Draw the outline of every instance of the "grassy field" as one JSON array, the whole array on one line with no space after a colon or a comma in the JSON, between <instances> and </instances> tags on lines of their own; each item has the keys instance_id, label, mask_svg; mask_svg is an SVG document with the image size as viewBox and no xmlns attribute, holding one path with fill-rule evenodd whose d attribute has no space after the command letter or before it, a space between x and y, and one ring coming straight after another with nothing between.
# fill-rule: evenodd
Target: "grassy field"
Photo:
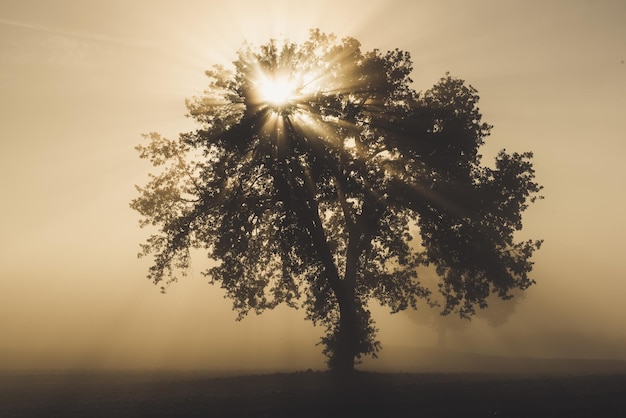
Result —
<instances>
[{"instance_id":1,"label":"grassy field","mask_svg":"<svg viewBox=\"0 0 626 418\"><path fill-rule=\"evenodd\" d=\"M229 377L217 377L199 373L102 372L94 373L5 373L0 376L0 417L247 417L375 417L400 416L449 417L626 417L626 375L618 374L565 376L561 375L530 376L525 375L477 374L407 374L359 372L352 380L338 379L326 372L307 372Z\"/></svg>"}]
</instances>

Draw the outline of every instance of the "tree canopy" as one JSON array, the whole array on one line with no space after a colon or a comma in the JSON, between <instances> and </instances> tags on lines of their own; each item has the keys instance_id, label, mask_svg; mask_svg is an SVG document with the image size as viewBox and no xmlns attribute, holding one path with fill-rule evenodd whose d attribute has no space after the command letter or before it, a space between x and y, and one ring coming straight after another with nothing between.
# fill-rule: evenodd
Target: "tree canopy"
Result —
<instances>
[{"instance_id":1,"label":"tree canopy","mask_svg":"<svg viewBox=\"0 0 626 418\"><path fill-rule=\"evenodd\" d=\"M241 318L251 311L258 313L281 304L305 309L307 319L326 328L322 341L330 368L349 371L363 355L375 355L380 347L368 305L374 299L394 313L415 306L419 298L437 306L446 314L453 312L467 318L485 306L490 293L509 299L511 290L530 287L531 257L541 241L515 241L514 232L522 228L521 215L540 190L531 161L533 154L500 152L491 166L482 165L479 150L491 128L479 114L477 90L447 73L428 91L417 93L412 86L410 53L400 50L363 52L357 39L339 39L314 29L302 44L272 40L260 47L244 43L232 67L215 66L206 73L210 81L204 93L187 101L188 113L200 127L171 140L154 133L146 135L148 142L136 149L158 169L130 205L142 215L141 226L154 225L157 230L142 247L142 254L155 257L148 277L155 283L171 284L189 265L191 248L202 249L215 264L203 274L224 290ZM436 290L422 284L417 273L419 265L435 265L439 281Z\"/></svg>"}]
</instances>

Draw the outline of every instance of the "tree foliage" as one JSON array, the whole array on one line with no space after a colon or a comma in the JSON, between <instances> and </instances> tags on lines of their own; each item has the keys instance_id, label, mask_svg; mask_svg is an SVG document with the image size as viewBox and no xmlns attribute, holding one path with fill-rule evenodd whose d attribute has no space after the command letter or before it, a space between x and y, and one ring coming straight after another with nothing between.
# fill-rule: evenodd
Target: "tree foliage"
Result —
<instances>
[{"instance_id":1,"label":"tree foliage","mask_svg":"<svg viewBox=\"0 0 626 418\"><path fill-rule=\"evenodd\" d=\"M482 166L479 149L492 128L480 119L477 90L448 74L429 90L419 94L412 89L410 54L401 50L363 52L355 38L342 39L314 30L303 44L273 41L259 47L244 44L231 68L216 66L206 73L210 81L205 93L186 102L190 115L200 127L171 141L155 133L147 135L148 143L137 147L141 156L158 168L130 205L143 216L142 225L153 225L159 230L144 243L141 254L155 257L148 276L153 282L169 284L189 266L191 248L200 248L216 263L203 274L223 288L241 318L251 311L258 313L281 304L305 309L307 318L327 329L322 341L331 368L348 371L362 355L375 355L380 346L367 302L374 299L394 313L415 306L418 299L432 300L431 290L421 283L416 270L422 263L437 266L443 313L456 312L466 318L485 306L487 297L493 293L508 299L511 290L530 287L531 257L540 241L515 241L514 233L521 228L521 214L541 189L535 181L530 153L499 153L492 167ZM278 103L263 96L264 83L279 80L289 87L289 95Z\"/></svg>"}]
</instances>

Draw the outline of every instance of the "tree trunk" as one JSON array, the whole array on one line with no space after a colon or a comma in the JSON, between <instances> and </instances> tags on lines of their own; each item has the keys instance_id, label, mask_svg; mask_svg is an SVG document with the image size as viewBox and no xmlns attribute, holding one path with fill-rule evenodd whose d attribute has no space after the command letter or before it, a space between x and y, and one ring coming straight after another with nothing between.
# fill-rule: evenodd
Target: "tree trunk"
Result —
<instances>
[{"instance_id":1,"label":"tree trunk","mask_svg":"<svg viewBox=\"0 0 626 418\"><path fill-rule=\"evenodd\" d=\"M351 374L354 370L355 357L358 353L359 341L359 325L355 294L356 273L359 254L358 243L353 234L349 239L346 257L346 269L342 280L329 245L320 215L318 203L316 199L316 185L312 182L306 180L305 171L296 159L288 164L292 172L296 173L297 177L305 180L304 187L291 184L289 188L300 202L302 202L300 215L307 220L305 224L311 235L314 246L324 268L328 284L335 294L339 308L339 324L329 364L330 368L339 374ZM348 213L346 213L346 222L350 223L349 230L353 227ZM343 198L345 211L345 198ZM293 129L290 124L289 129Z\"/></svg>"},{"instance_id":2,"label":"tree trunk","mask_svg":"<svg viewBox=\"0 0 626 418\"><path fill-rule=\"evenodd\" d=\"M358 338L358 325L356 309L353 302L347 301L340 305L340 318L339 329L337 337L337 344L334 355L333 361L331 367L334 372L341 374L351 374L354 370L355 358L357 354Z\"/></svg>"},{"instance_id":3,"label":"tree trunk","mask_svg":"<svg viewBox=\"0 0 626 418\"><path fill-rule=\"evenodd\" d=\"M346 263L344 277L341 283L341 287L343 294L341 298L338 298L339 304L340 317L339 332L337 340L336 365L337 371L341 373L351 373L354 369L355 359L357 355L361 354L359 351L361 330L359 330L360 322L358 317L357 302L355 299L355 292L356 278L359 254L358 240L355 233L351 233L349 239L346 254Z\"/></svg>"}]
</instances>

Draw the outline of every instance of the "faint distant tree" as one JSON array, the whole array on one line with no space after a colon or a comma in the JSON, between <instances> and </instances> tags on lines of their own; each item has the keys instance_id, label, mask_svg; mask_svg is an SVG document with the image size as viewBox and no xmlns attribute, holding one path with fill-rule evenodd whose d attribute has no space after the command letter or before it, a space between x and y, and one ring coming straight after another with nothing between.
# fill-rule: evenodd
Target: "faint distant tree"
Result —
<instances>
[{"instance_id":1,"label":"faint distant tree","mask_svg":"<svg viewBox=\"0 0 626 418\"><path fill-rule=\"evenodd\" d=\"M476 316L477 318L485 320L487 324L493 327L502 326L507 323L511 316L515 313L516 309L520 302L524 300L526 295L523 291L516 289L510 292L512 298L508 299L504 299L493 297L493 294L488 300L488 309L477 311Z\"/></svg>"},{"instance_id":2,"label":"faint distant tree","mask_svg":"<svg viewBox=\"0 0 626 418\"><path fill-rule=\"evenodd\" d=\"M421 284L431 291L431 298L427 301L419 301L416 309L405 310L406 313L416 324L428 327L436 332L437 336L437 349L447 349L449 344L447 344L449 332L463 329L469 325L469 318L455 315L442 314L441 307L441 295L435 293L442 279L436 273L436 268L434 265L422 266L418 269L418 275ZM482 311L478 309L477 314Z\"/></svg>"},{"instance_id":3,"label":"faint distant tree","mask_svg":"<svg viewBox=\"0 0 626 418\"><path fill-rule=\"evenodd\" d=\"M498 153L493 166L481 166L478 151L491 127L481 121L476 90L448 74L423 94L412 90L410 54L399 50L363 52L357 39L342 39L314 30L303 44L273 41L257 47L244 44L231 68L216 66L206 73L210 81L205 93L186 102L190 115L200 126L172 141L154 133L147 135L148 143L136 149L158 169L130 205L143 216L142 226L153 225L159 230L142 246L142 254L155 257L148 278L167 285L189 266L191 248L201 248L215 264L205 272L211 283L219 283L241 318L251 311L258 313L282 303L306 310L306 318L327 329L321 341L331 369L349 372L363 355L374 355L381 348L367 302L374 299L394 313L415 306L417 299L431 300L431 292L420 283L416 268L422 264L436 265L444 313L455 312L467 318L493 293L508 299L510 289L530 287L531 257L540 241L515 242L513 234L522 226L520 215L541 188L535 181L530 153ZM409 245L417 237L419 245Z\"/></svg>"},{"instance_id":4,"label":"faint distant tree","mask_svg":"<svg viewBox=\"0 0 626 418\"><path fill-rule=\"evenodd\" d=\"M417 310L407 310L406 314L417 324L429 327L437 333L437 345L439 349L448 349L448 337L450 332L463 330L470 325L469 317L464 318L454 315L442 314L441 307L436 294L429 301L432 306L428 306L428 304L420 303ZM506 324L509 319L514 313L519 302L525 298L525 292L517 288L510 291L511 299L502 299L496 294L490 295L485 301L489 309L480 309L476 310L475 317L486 322L489 326L496 327ZM419 269L418 273L421 283L426 287L431 289L441 282L441 278L437 276L434 265Z\"/></svg>"}]
</instances>

